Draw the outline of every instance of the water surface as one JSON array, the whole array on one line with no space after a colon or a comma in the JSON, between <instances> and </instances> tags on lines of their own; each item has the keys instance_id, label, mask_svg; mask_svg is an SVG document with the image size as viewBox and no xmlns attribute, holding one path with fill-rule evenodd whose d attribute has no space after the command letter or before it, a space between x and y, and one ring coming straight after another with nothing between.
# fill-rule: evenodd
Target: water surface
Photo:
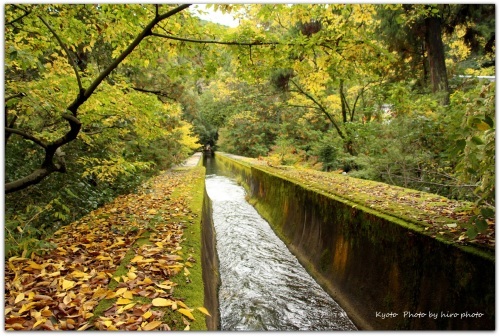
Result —
<instances>
[{"instance_id":1,"label":"water surface","mask_svg":"<svg viewBox=\"0 0 500 336\"><path fill-rule=\"evenodd\" d=\"M271 229L269 225L245 199L245 190L227 177L211 174L206 177L207 192L213 203L213 217L216 233L217 249L220 261L221 286L219 292L221 323L221 330L357 330L346 315L344 311L315 281L305 270ZM207 173L214 172L208 168Z\"/></svg>"}]
</instances>

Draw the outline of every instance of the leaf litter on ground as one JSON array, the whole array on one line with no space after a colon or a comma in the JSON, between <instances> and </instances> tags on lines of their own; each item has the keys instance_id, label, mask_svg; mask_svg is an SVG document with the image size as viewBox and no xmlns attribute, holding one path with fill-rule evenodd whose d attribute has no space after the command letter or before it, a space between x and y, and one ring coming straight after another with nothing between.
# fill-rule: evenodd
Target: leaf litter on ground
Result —
<instances>
[{"instance_id":1,"label":"leaf litter on ground","mask_svg":"<svg viewBox=\"0 0 500 336\"><path fill-rule=\"evenodd\" d=\"M77 221L57 231L50 240L57 247L43 256L35 255L9 258L5 266L5 330L171 330L164 315L178 310L175 320L183 321L184 329L189 329L190 322L184 316L192 320L192 310L183 301L175 296L176 283L171 279L177 274L186 270L197 260L182 254L184 217L193 218L185 193L172 197L172 192L183 188L192 180L194 172L187 170L169 170L146 183L139 193L120 196L110 203L94 211ZM104 306L105 310L96 314L98 305ZM202 306L202 314L209 314Z\"/></svg>"}]
</instances>

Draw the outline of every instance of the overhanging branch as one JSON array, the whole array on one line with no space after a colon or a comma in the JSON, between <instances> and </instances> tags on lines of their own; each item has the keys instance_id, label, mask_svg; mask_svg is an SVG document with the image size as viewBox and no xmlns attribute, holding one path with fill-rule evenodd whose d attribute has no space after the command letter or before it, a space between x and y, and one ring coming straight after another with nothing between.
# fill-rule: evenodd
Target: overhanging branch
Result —
<instances>
[{"instance_id":1,"label":"overhanging branch","mask_svg":"<svg viewBox=\"0 0 500 336\"><path fill-rule=\"evenodd\" d=\"M134 90L145 93L149 93L164 97L169 99L175 101L175 98L170 97L166 92L159 90L151 90L135 87L133 87Z\"/></svg>"},{"instance_id":2,"label":"overhanging branch","mask_svg":"<svg viewBox=\"0 0 500 336\"><path fill-rule=\"evenodd\" d=\"M80 77L75 63L68 49L61 39L48 23L40 16L38 16L39 18L54 36L57 40L61 47L63 48L74 71L77 79L79 90L82 91L83 89Z\"/></svg>"},{"instance_id":3,"label":"overhanging branch","mask_svg":"<svg viewBox=\"0 0 500 336\"><path fill-rule=\"evenodd\" d=\"M132 42L106 69L102 71L86 90L83 89L79 80L80 91L74 101L67 107L68 113L61 116L69 122L70 129L64 136L49 143L44 147L45 151L45 157L41 167L30 174L20 179L5 184L5 192L6 194L20 190L40 182L46 177L56 171L65 172L64 154L59 148L77 138L80 131L82 124L77 118L77 112L79 108L94 92L97 88L104 80L135 48L144 38L150 35L153 27L161 21L174 15L190 6L190 4L186 4L177 7L167 13L160 15L156 15L154 19L146 26ZM66 51L71 62L72 61L68 50L57 35L44 20L40 17L42 21L56 37L61 45ZM73 62L72 64L78 79L80 78ZM29 139L33 141L36 139Z\"/></svg>"},{"instance_id":4,"label":"overhanging branch","mask_svg":"<svg viewBox=\"0 0 500 336\"><path fill-rule=\"evenodd\" d=\"M5 127L5 133L8 134L15 134L20 136L27 140L29 140L38 145L42 147L42 148L46 148L48 146L43 141L27 133L20 130L8 127Z\"/></svg>"},{"instance_id":5,"label":"overhanging branch","mask_svg":"<svg viewBox=\"0 0 500 336\"><path fill-rule=\"evenodd\" d=\"M248 46L271 45L293 45L291 44L284 44L277 42L266 42L258 41L248 42L228 41L206 40L202 40L186 38L178 37L171 35L162 34L153 32L150 35L154 36L174 40L186 42L206 44L232 45L243 46Z\"/></svg>"},{"instance_id":6,"label":"overhanging branch","mask_svg":"<svg viewBox=\"0 0 500 336\"><path fill-rule=\"evenodd\" d=\"M311 95L305 91L296 83L291 79L290 78L290 82L292 82L297 89L299 93L303 94L305 96L315 104L327 117L331 122L337 131L339 135L342 139L346 139L344 135L341 131L338 125L331 115L326 110L321 103L320 103Z\"/></svg>"}]
</instances>

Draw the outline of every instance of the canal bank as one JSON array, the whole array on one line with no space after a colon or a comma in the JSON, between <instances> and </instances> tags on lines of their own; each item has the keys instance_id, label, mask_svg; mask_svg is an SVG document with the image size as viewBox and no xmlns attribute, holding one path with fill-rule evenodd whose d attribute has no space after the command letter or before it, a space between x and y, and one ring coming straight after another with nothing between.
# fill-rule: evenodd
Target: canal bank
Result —
<instances>
[{"instance_id":1,"label":"canal bank","mask_svg":"<svg viewBox=\"0 0 500 336\"><path fill-rule=\"evenodd\" d=\"M307 270L338 303L345 309L358 328L380 330L494 330L495 296L495 268L494 253L489 253L469 246L459 246L436 239L427 234L423 228L394 216L376 211L365 205L357 203L309 187L302 181L281 176L278 169L265 168L222 153L216 153L216 162L218 169L223 169L236 178L247 190L251 202Z\"/></svg>"}]
</instances>

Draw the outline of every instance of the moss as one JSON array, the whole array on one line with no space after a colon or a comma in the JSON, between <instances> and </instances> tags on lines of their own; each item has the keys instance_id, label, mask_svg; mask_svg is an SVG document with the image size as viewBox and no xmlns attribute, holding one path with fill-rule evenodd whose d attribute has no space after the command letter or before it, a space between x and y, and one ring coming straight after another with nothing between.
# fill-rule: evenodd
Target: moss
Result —
<instances>
[{"instance_id":1,"label":"moss","mask_svg":"<svg viewBox=\"0 0 500 336\"><path fill-rule=\"evenodd\" d=\"M322 272L326 271L330 265L331 260L330 256L330 252L328 249L324 249L322 253L320 258L319 267Z\"/></svg>"},{"instance_id":2,"label":"moss","mask_svg":"<svg viewBox=\"0 0 500 336\"><path fill-rule=\"evenodd\" d=\"M201 245L202 239L201 235L202 229L202 218L203 200L205 184L205 168L201 166L197 166L191 171L193 181L186 190L182 190L183 195L189 195L188 202L188 206L194 219L190 219L187 215L178 219L186 225L183 235L184 242L182 243L184 259L191 257L196 261L188 270L190 274L187 278L181 271L171 280L179 284L174 293L175 296L182 299L187 306L195 310L191 313L195 316L195 321L191 321L190 330L208 330L205 321L205 315L195 308L204 307L204 286L202 276L202 257L201 253L202 249ZM176 313L171 317L182 320L182 314ZM176 196L177 192L172 194L172 198Z\"/></svg>"}]
</instances>

